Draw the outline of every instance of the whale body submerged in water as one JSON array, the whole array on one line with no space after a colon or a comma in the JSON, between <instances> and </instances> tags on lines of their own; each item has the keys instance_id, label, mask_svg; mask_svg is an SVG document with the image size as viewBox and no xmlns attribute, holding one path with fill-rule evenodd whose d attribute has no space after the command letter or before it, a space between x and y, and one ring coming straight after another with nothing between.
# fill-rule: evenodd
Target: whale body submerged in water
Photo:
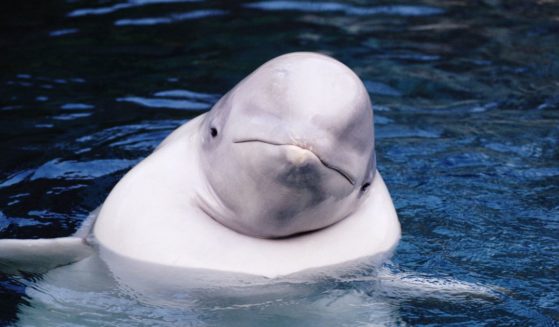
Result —
<instances>
[{"instance_id":1,"label":"whale body submerged in water","mask_svg":"<svg viewBox=\"0 0 559 327\"><path fill-rule=\"evenodd\" d=\"M374 144L373 112L368 94L362 82L353 71L335 59L320 54L300 52L284 55L267 62L243 80L217 102L210 111L188 122L169 135L154 152L125 175L113 189L93 221L72 237L34 240L0 240L0 271L42 271L77 261L90 255L94 247L110 257L120 257L143 263L176 268L194 268L275 277L375 256L383 257L390 253L400 239L400 225L388 191L376 167ZM119 263L109 260L109 266Z\"/></svg>"}]
</instances>

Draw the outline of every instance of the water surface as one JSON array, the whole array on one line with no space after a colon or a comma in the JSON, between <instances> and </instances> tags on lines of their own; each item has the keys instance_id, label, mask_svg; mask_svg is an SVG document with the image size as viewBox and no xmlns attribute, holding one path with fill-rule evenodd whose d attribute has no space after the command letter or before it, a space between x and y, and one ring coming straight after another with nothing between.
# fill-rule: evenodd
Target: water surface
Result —
<instances>
[{"instance_id":1,"label":"water surface","mask_svg":"<svg viewBox=\"0 0 559 327\"><path fill-rule=\"evenodd\" d=\"M403 238L392 260L380 269L423 286L381 286L371 270L350 279L329 279L306 286L306 292L288 292L283 302L239 295L218 297L189 306L148 306L122 294L104 293L85 298L79 311L90 318L74 322L81 325L101 325L111 319L122 325L321 325L365 325L369 323L411 325L557 325L559 316L559 4L553 1L279 1L127 1L43 1L37 4L21 1L0 9L0 238L23 238L69 236L102 201L123 174L146 155L173 129L208 109L224 93L264 61L290 51L317 51L333 56L350 66L365 81L375 108L378 165L391 192L403 227ZM48 287L26 293L23 280L0 276L0 326L15 321L17 312L28 312L41 299L57 293ZM490 297L461 293L448 296L437 291L437 281L456 287L455 281L493 291ZM67 303L82 296L60 295Z\"/></svg>"}]
</instances>

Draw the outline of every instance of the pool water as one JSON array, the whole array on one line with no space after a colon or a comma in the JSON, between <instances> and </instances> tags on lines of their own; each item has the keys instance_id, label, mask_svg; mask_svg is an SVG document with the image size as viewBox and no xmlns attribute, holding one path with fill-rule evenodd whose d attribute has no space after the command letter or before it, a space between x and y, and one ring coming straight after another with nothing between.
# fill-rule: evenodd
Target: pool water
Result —
<instances>
[{"instance_id":1,"label":"pool water","mask_svg":"<svg viewBox=\"0 0 559 327\"><path fill-rule=\"evenodd\" d=\"M290 51L319 51L343 61L362 78L370 93L375 111L377 163L392 195L402 226L403 237L391 260L381 267L371 267L347 276L225 289L199 289L162 303L145 301L111 286L114 281L99 263L81 262L100 274L80 276L74 288L65 288L63 275L13 277L0 275L0 324L48 325L127 326L160 325L260 326L451 325L557 326L559 320L559 3L550 0L408 1L242 1L150 0L106 1L53 0L36 3L21 1L0 7L0 238L32 238L70 236L93 209L98 207L122 175L146 155L173 129L209 109L216 100L261 63ZM81 289L107 273L108 280L98 289Z\"/></svg>"}]
</instances>

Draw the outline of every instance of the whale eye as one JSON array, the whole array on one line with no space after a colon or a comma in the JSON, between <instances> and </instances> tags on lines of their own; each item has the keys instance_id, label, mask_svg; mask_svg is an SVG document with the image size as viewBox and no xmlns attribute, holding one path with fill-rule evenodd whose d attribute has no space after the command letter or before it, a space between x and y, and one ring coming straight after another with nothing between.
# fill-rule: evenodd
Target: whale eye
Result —
<instances>
[{"instance_id":1,"label":"whale eye","mask_svg":"<svg viewBox=\"0 0 559 327\"><path fill-rule=\"evenodd\" d=\"M218 132L216 128L212 127L211 126L210 131L211 136L215 138L218 134Z\"/></svg>"},{"instance_id":2,"label":"whale eye","mask_svg":"<svg viewBox=\"0 0 559 327\"><path fill-rule=\"evenodd\" d=\"M363 184L361 188L361 192L363 192L367 191L368 187L369 189L370 183L371 182L367 182Z\"/></svg>"}]
</instances>

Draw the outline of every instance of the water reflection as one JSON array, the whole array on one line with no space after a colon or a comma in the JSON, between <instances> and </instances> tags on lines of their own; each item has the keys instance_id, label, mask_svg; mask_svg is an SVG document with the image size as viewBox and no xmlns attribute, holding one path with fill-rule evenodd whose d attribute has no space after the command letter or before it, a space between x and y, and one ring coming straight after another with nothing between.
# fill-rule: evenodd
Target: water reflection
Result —
<instances>
[{"instance_id":1,"label":"water reflection","mask_svg":"<svg viewBox=\"0 0 559 327\"><path fill-rule=\"evenodd\" d=\"M177 89L177 90L160 91L154 94L155 98L133 97L127 97L117 98L116 101L121 102L128 102L137 104L151 108L162 108L184 110L192 110L196 111L203 110L209 110L211 106L217 101L217 96L209 94L195 92Z\"/></svg>"},{"instance_id":2,"label":"water reflection","mask_svg":"<svg viewBox=\"0 0 559 327\"><path fill-rule=\"evenodd\" d=\"M266 10L286 10L308 12L319 12L323 13L330 12L337 12L349 15L354 15L358 16L365 15L386 15L409 16L421 16L442 14L445 11L437 7L425 6L399 5L379 6L364 7L334 2L282 1L263 1L246 4L245 7Z\"/></svg>"},{"instance_id":3,"label":"water reflection","mask_svg":"<svg viewBox=\"0 0 559 327\"><path fill-rule=\"evenodd\" d=\"M65 36L63 35L73 34L79 32L79 29L73 28L67 28L69 29L64 29L54 30L49 32L49 36L54 37Z\"/></svg>"},{"instance_id":4,"label":"water reflection","mask_svg":"<svg viewBox=\"0 0 559 327\"><path fill-rule=\"evenodd\" d=\"M114 22L115 26L146 26L162 24L168 24L188 20L198 19L206 17L217 16L221 16L227 14L227 12L222 10L198 10L182 13L175 13L167 16L159 17L140 18L134 19L121 19Z\"/></svg>"},{"instance_id":5,"label":"water reflection","mask_svg":"<svg viewBox=\"0 0 559 327\"><path fill-rule=\"evenodd\" d=\"M500 298L499 291L465 282L459 282L449 278L432 278L416 275L392 272L395 267L379 269L363 267L363 271L355 271L351 274L332 274L328 277L291 276L274 281L253 276L231 274L220 272L187 270L147 264L128 260L112 266L116 258L105 258L102 251L101 257L95 256L74 265L57 269L47 274L42 281L32 284L26 291L31 300L28 305L21 306L20 322L26 326L55 325L61 322L95 326L105 324L107 320L123 325L148 324L155 323L162 326L182 326L186 324L221 324L245 326L257 326L287 323L291 326L326 325L340 325L349 322L353 325L386 325L405 324L399 313L401 304L411 299L426 298L453 303L459 303L465 300L479 304L492 303Z\"/></svg>"},{"instance_id":6,"label":"water reflection","mask_svg":"<svg viewBox=\"0 0 559 327\"><path fill-rule=\"evenodd\" d=\"M37 168L29 179L33 180L45 178L48 179L61 179L70 180L91 179L101 177L116 172L125 170L132 167L137 161L133 160L122 160L112 159L85 161L62 161L58 159L54 159Z\"/></svg>"},{"instance_id":7,"label":"water reflection","mask_svg":"<svg viewBox=\"0 0 559 327\"><path fill-rule=\"evenodd\" d=\"M103 15L113 13L120 10L125 9L144 6L149 5L157 4L174 3L186 3L199 2L202 0L128 0L128 1L117 3L113 5L105 7L87 8L83 8L74 10L67 14L70 17L76 17L90 15Z\"/></svg>"}]
</instances>

